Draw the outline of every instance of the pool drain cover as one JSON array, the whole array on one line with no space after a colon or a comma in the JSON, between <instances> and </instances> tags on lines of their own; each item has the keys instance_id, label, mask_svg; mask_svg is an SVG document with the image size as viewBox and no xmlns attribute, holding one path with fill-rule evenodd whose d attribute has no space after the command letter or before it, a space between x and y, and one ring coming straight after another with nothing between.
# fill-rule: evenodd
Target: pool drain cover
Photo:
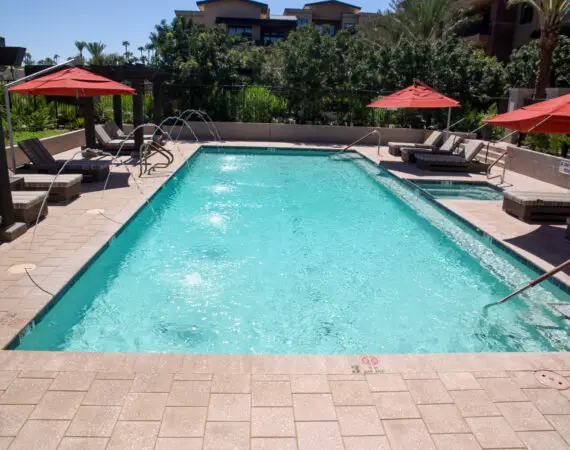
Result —
<instances>
[{"instance_id":1,"label":"pool drain cover","mask_svg":"<svg viewBox=\"0 0 570 450\"><path fill-rule=\"evenodd\" d=\"M91 209L86 211L87 214L94 215L103 213L106 211L103 209Z\"/></svg>"},{"instance_id":2,"label":"pool drain cover","mask_svg":"<svg viewBox=\"0 0 570 450\"><path fill-rule=\"evenodd\" d=\"M536 377L539 382L547 386L555 389L562 390L569 389L570 385L566 379L566 378L554 372L550 371L539 371L534 373Z\"/></svg>"},{"instance_id":3,"label":"pool drain cover","mask_svg":"<svg viewBox=\"0 0 570 450\"><path fill-rule=\"evenodd\" d=\"M26 273L26 271L30 272L34 270L37 266L34 264L28 263L30 264L19 264L9 267L8 272L14 274L21 274Z\"/></svg>"}]
</instances>

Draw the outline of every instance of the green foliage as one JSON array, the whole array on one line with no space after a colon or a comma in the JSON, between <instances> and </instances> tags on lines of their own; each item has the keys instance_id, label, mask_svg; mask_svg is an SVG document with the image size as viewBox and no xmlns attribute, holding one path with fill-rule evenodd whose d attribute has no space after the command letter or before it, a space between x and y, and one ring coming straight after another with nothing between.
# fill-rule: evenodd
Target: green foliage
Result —
<instances>
[{"instance_id":1,"label":"green foliage","mask_svg":"<svg viewBox=\"0 0 570 450\"><path fill-rule=\"evenodd\" d=\"M551 154L556 156L560 155L561 148L563 143L570 145L570 137L565 135L543 134L528 134L523 141L523 145L527 146L533 150Z\"/></svg>"},{"instance_id":2,"label":"green foliage","mask_svg":"<svg viewBox=\"0 0 570 450\"><path fill-rule=\"evenodd\" d=\"M95 123L101 124L113 119L112 102L110 106L108 103L99 101L95 105Z\"/></svg>"},{"instance_id":3,"label":"green foliage","mask_svg":"<svg viewBox=\"0 0 570 450\"><path fill-rule=\"evenodd\" d=\"M33 138L43 139L44 138L62 134L69 130L51 130L29 131L15 131L13 136L15 145L21 141ZM8 138L6 135L5 137L6 141Z\"/></svg>"},{"instance_id":4,"label":"green foliage","mask_svg":"<svg viewBox=\"0 0 570 450\"><path fill-rule=\"evenodd\" d=\"M286 103L284 99L277 96L267 89L262 87L244 87L243 100L237 110L237 120L243 122L252 122L265 123L283 118L286 108Z\"/></svg>"},{"instance_id":5,"label":"green foliage","mask_svg":"<svg viewBox=\"0 0 570 450\"><path fill-rule=\"evenodd\" d=\"M238 71L244 66L240 49L243 39L228 35L223 25L207 29L204 25L195 25L183 19L175 18L170 25L164 20L156 27L156 31L151 34L151 41L156 51L156 64L163 70L170 72L176 84L207 85L219 85L235 83L239 78ZM142 53L144 48L140 47Z\"/></svg>"},{"instance_id":6,"label":"green foliage","mask_svg":"<svg viewBox=\"0 0 570 450\"><path fill-rule=\"evenodd\" d=\"M392 44L404 39L423 41L428 40L436 40L453 35L459 27L472 20L468 13L471 6L470 2L463 0L391 0L389 7L386 11L379 13L377 17L369 21L359 28L367 39L379 43Z\"/></svg>"},{"instance_id":7,"label":"green foliage","mask_svg":"<svg viewBox=\"0 0 570 450\"><path fill-rule=\"evenodd\" d=\"M539 63L539 40L533 40L513 52L505 69L508 83L512 86L528 88L533 88L536 80ZM556 87L570 87L570 38L564 35L561 35L553 55L553 64L550 76L550 85Z\"/></svg>"}]
</instances>

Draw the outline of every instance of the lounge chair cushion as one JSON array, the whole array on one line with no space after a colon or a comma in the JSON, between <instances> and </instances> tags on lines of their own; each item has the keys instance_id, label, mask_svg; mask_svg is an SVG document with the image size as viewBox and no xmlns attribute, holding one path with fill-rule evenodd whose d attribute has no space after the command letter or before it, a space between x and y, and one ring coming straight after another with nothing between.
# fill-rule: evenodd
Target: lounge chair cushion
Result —
<instances>
[{"instance_id":1,"label":"lounge chair cushion","mask_svg":"<svg viewBox=\"0 0 570 450\"><path fill-rule=\"evenodd\" d=\"M51 186L57 188L65 188L82 182L82 174L61 174L56 177L55 175L39 174L30 174L23 177L26 189L35 188L43 188L47 189Z\"/></svg>"},{"instance_id":2,"label":"lounge chair cushion","mask_svg":"<svg viewBox=\"0 0 570 450\"><path fill-rule=\"evenodd\" d=\"M523 191L505 191L504 198L511 200L523 205L532 206L553 206L570 207L570 194L566 193L545 192Z\"/></svg>"},{"instance_id":3,"label":"lounge chair cushion","mask_svg":"<svg viewBox=\"0 0 570 450\"><path fill-rule=\"evenodd\" d=\"M15 209L28 209L37 206L41 205L47 195L47 191L13 191L12 194L12 201Z\"/></svg>"}]
</instances>

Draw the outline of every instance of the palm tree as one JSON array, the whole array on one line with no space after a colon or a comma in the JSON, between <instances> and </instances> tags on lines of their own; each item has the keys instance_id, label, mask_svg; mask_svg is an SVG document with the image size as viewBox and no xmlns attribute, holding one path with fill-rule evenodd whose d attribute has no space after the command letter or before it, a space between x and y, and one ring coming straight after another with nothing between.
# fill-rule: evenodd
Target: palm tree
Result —
<instances>
[{"instance_id":1,"label":"palm tree","mask_svg":"<svg viewBox=\"0 0 570 450\"><path fill-rule=\"evenodd\" d=\"M145 50L144 46L140 46L136 49L139 51L140 51L141 55L141 59L142 59L144 55L143 56L143 51Z\"/></svg>"},{"instance_id":2,"label":"palm tree","mask_svg":"<svg viewBox=\"0 0 570 450\"><path fill-rule=\"evenodd\" d=\"M425 0L419 1L411 0L391 0L389 9L383 12L379 12L378 17L361 26L364 37L371 40L389 43L395 42L402 38L417 40L436 40L454 33L460 26L473 19L467 16L469 8L468 0Z\"/></svg>"},{"instance_id":3,"label":"palm tree","mask_svg":"<svg viewBox=\"0 0 570 450\"><path fill-rule=\"evenodd\" d=\"M56 65L58 62L58 60L60 56L57 54L55 54L53 58L53 59L55 62Z\"/></svg>"},{"instance_id":4,"label":"palm tree","mask_svg":"<svg viewBox=\"0 0 570 450\"><path fill-rule=\"evenodd\" d=\"M87 45L88 44L84 41L75 41L75 45L78 51L79 51L79 55L75 58L80 65L82 65L85 63L85 59L83 55L83 52Z\"/></svg>"},{"instance_id":5,"label":"palm tree","mask_svg":"<svg viewBox=\"0 0 570 450\"><path fill-rule=\"evenodd\" d=\"M150 62L151 55L151 51L154 49L154 45L152 43L148 43L145 45L145 49L147 52L147 57Z\"/></svg>"},{"instance_id":6,"label":"palm tree","mask_svg":"<svg viewBox=\"0 0 570 450\"><path fill-rule=\"evenodd\" d=\"M87 44L85 41L75 41L75 43L74 43L79 52L80 58L83 59L83 50L86 48Z\"/></svg>"},{"instance_id":7,"label":"palm tree","mask_svg":"<svg viewBox=\"0 0 570 450\"><path fill-rule=\"evenodd\" d=\"M34 62L30 53L26 52L24 56L24 57L23 61L24 65L33 65L34 63Z\"/></svg>"},{"instance_id":8,"label":"palm tree","mask_svg":"<svg viewBox=\"0 0 570 450\"><path fill-rule=\"evenodd\" d=\"M534 97L541 99L546 97L546 88L548 85L552 64L553 54L558 42L561 28L564 18L570 6L570 0L509 0L509 6L521 4L529 5L538 13L540 25L540 38L539 45L540 51L539 64L539 68L535 84Z\"/></svg>"},{"instance_id":9,"label":"palm tree","mask_svg":"<svg viewBox=\"0 0 570 450\"><path fill-rule=\"evenodd\" d=\"M125 48L125 56L128 52L128 47L130 46L130 42L128 41L123 41L122 44Z\"/></svg>"},{"instance_id":10,"label":"palm tree","mask_svg":"<svg viewBox=\"0 0 570 450\"><path fill-rule=\"evenodd\" d=\"M91 42L86 45L87 49L91 55L91 59L88 64L95 65L100 65L104 63L104 50L106 47L106 45L100 42Z\"/></svg>"}]
</instances>

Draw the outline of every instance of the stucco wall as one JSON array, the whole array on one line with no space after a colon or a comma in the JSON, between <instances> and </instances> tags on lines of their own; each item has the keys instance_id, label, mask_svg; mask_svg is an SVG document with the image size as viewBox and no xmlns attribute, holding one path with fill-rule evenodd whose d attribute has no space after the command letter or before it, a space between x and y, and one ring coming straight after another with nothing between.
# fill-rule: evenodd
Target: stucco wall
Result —
<instances>
[{"instance_id":1,"label":"stucco wall","mask_svg":"<svg viewBox=\"0 0 570 450\"><path fill-rule=\"evenodd\" d=\"M302 125L255 123L216 122L215 125L224 140L238 140L315 143L347 145L362 137L373 130L373 127L349 127L314 125ZM380 128L381 140L383 144L389 141L423 142L424 130L403 128ZM192 127L198 138L207 140L212 138L207 126L202 122L190 122ZM192 135L186 127L175 127L173 134L177 137L179 129L181 138L191 139ZM375 145L379 139L373 135L363 141L362 145Z\"/></svg>"},{"instance_id":2,"label":"stucco wall","mask_svg":"<svg viewBox=\"0 0 570 450\"><path fill-rule=\"evenodd\" d=\"M559 169L561 161L567 161L569 160L547 154L525 149L511 145L507 147L514 153L509 158L507 162L507 169L536 179L570 189L570 176L560 173Z\"/></svg>"},{"instance_id":3,"label":"stucco wall","mask_svg":"<svg viewBox=\"0 0 570 450\"><path fill-rule=\"evenodd\" d=\"M84 130L82 129L47 138L41 140L44 145L52 155L85 145L85 137ZM25 164L29 162L28 158L21 151L17 145L15 145L16 161L18 166ZM8 145L7 152L9 166L12 166L11 150Z\"/></svg>"}]
</instances>

